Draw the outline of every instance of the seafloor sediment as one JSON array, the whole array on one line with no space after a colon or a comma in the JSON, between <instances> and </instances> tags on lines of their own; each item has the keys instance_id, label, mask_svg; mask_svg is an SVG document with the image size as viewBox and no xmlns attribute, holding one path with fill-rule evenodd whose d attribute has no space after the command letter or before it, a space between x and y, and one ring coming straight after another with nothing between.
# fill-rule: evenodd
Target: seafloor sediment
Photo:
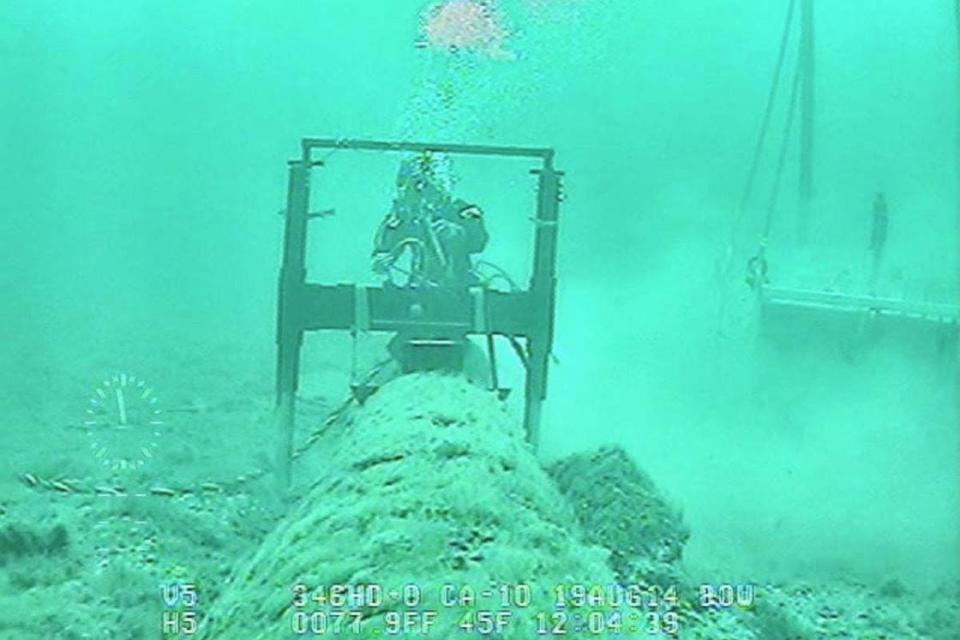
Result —
<instances>
[{"instance_id":1,"label":"seafloor sediment","mask_svg":"<svg viewBox=\"0 0 960 640\"><path fill-rule=\"evenodd\" d=\"M173 615L204 617L203 637L234 640L332 636L339 623L342 637L461 637L526 638L555 636L662 635L684 639L802 640L851 639L954 640L960 636L956 584L921 594L893 580L879 586L823 580L786 584L756 583L754 601L746 606L701 606L698 581L684 567L683 546L690 532L678 510L663 498L637 461L616 446L575 454L543 468L524 441L520 427L493 395L456 378L417 374L389 382L363 406L342 411L322 432L298 476L311 478L296 505L282 517L271 507L262 481L207 491L189 484L140 499L86 493L99 480L83 467L24 468L4 484L0 502L0 640L79 640L110 637L120 640L163 637L162 624ZM364 584L399 590L400 598L365 607L338 605L329 598L331 584ZM193 584L200 596L193 613L163 604L159 586ZM268 402L219 407L221 418L236 425L270 409ZM593 584L603 586L599 599L582 597ZM211 421L215 412L197 409L197 423ZM215 477L230 471L222 465L201 469ZM162 477L143 477L143 488L155 487ZM426 634L420 633L430 611L436 614ZM473 602L460 597L463 586L473 590ZM251 434L262 433L265 424L252 424ZM558 608L558 587L562 587L564 608Z\"/></svg>"},{"instance_id":2,"label":"seafloor sediment","mask_svg":"<svg viewBox=\"0 0 960 640\"><path fill-rule=\"evenodd\" d=\"M953 638L949 617L957 612L946 600L908 614L892 593L883 598L862 585L755 585L750 600L733 606L702 601L702 591L684 569L681 552L690 533L679 512L660 495L652 481L622 449L614 447L574 455L542 468L518 426L492 394L454 377L420 373L388 382L366 405L349 412L318 446L329 452L319 476L294 511L284 518L251 558L239 564L203 626L204 638L280 639L300 634L367 638L398 637L530 639L535 637L662 636L690 639ZM356 585L372 585L383 592L382 600L365 602ZM346 585L338 600L330 585Z\"/></svg>"}]
</instances>

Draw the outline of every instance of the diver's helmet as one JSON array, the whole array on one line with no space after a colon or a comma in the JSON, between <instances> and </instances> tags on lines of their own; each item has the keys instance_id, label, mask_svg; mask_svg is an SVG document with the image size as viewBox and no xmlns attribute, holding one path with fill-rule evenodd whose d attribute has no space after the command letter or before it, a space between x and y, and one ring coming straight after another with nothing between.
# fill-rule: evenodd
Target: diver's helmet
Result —
<instances>
[{"instance_id":1,"label":"diver's helmet","mask_svg":"<svg viewBox=\"0 0 960 640\"><path fill-rule=\"evenodd\" d=\"M412 189L422 193L434 191L447 196L451 193L453 185L453 179L450 160L445 154L434 153L427 151L404 159L401 163L397 173L396 184L399 191L403 192Z\"/></svg>"}]
</instances>

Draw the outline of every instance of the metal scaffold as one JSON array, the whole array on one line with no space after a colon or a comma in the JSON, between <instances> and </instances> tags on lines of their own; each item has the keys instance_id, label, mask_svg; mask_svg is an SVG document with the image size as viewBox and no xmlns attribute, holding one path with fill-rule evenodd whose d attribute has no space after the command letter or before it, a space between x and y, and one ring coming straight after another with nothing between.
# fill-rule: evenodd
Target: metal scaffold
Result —
<instances>
[{"instance_id":1,"label":"metal scaffold","mask_svg":"<svg viewBox=\"0 0 960 640\"><path fill-rule=\"evenodd\" d=\"M795 225L791 226L795 247L809 253L817 251L808 243L815 195L815 166L814 159L816 97L815 0L789 0L770 87L744 189L732 230L731 246L726 267L729 274L757 186L765 149L771 141L779 95L786 90L780 137L772 154L770 190L763 210L757 247L747 262L746 279L759 306L761 329L787 315L793 320L804 314L816 325L831 324L823 319L828 315L849 319L859 332L888 321L914 332L918 325L934 329L940 342L956 340L960 317L956 296L945 295L942 291L933 295L921 295L917 285L898 292L889 291L883 278L888 232L888 203L883 193L874 195L868 247L869 258L861 282L838 282L838 278L818 284L792 285L780 276L790 268L780 268L775 279L769 263L772 255L771 231L775 217L781 212L781 193L789 148L797 148L799 170ZM960 239L960 112L958 108L957 137L957 230ZM955 14L959 53L960 49L960 0L955 0ZM792 76L788 78L788 60L795 60ZM960 90L960 62L958 58L957 83Z\"/></svg>"}]
</instances>

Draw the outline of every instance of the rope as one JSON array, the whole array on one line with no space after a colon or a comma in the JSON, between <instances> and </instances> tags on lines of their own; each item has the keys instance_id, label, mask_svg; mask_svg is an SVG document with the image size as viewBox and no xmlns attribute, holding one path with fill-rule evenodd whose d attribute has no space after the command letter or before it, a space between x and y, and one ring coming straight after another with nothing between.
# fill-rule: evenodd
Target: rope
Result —
<instances>
[{"instance_id":1,"label":"rope","mask_svg":"<svg viewBox=\"0 0 960 640\"><path fill-rule=\"evenodd\" d=\"M239 475L229 480L217 482L203 482L193 486L183 486L153 485L145 489L138 490L114 484L95 484L85 480L56 478L47 478L31 473L24 473L18 476L18 480L30 489L66 495L88 495L112 497L147 497L172 498L190 496L240 493L244 486L260 479L269 473L271 469L256 469L250 473ZM296 461L318 442L334 424L338 422L356 400L351 392L308 437L306 441L292 453L292 460ZM387 358L374 366L365 376L362 384L369 384L393 359Z\"/></svg>"},{"instance_id":2,"label":"rope","mask_svg":"<svg viewBox=\"0 0 960 640\"><path fill-rule=\"evenodd\" d=\"M740 201L738 222L742 218L748 200L752 192L757 170L772 116L773 108L778 90L790 32L792 24L796 0L790 0L779 47L778 55L774 73L768 95L766 105L751 164L746 185Z\"/></svg>"},{"instance_id":3,"label":"rope","mask_svg":"<svg viewBox=\"0 0 960 640\"><path fill-rule=\"evenodd\" d=\"M774 107L779 90L787 48L794 19L796 0L789 0L788 8L780 41L777 59L768 94L765 108L745 186L731 231L726 263L722 270L724 276L729 275L736 253L735 249L740 228L746 215L747 205L753 190L757 172L769 129Z\"/></svg>"},{"instance_id":4,"label":"rope","mask_svg":"<svg viewBox=\"0 0 960 640\"><path fill-rule=\"evenodd\" d=\"M776 169L766 214L761 247L765 246L769 235L772 219L779 193L786 155L792 130L798 95L799 82L801 74L799 61L794 75L788 111Z\"/></svg>"},{"instance_id":5,"label":"rope","mask_svg":"<svg viewBox=\"0 0 960 640\"><path fill-rule=\"evenodd\" d=\"M303 445L294 451L291 459L296 460L304 454L318 441L323 437L329 428L337 422L354 403L355 399L351 392L338 407L332 411L320 426L312 432ZM367 385L387 366L393 361L393 357L388 357L375 365L366 375L360 385Z\"/></svg>"},{"instance_id":6,"label":"rope","mask_svg":"<svg viewBox=\"0 0 960 640\"><path fill-rule=\"evenodd\" d=\"M957 185L957 196L958 200L957 205L957 223L958 227L956 231L960 232L960 108L957 109L956 135L957 155L956 159ZM956 41L958 57L957 62L957 97L960 101L960 0L956 0L955 5L956 37Z\"/></svg>"},{"instance_id":7,"label":"rope","mask_svg":"<svg viewBox=\"0 0 960 640\"><path fill-rule=\"evenodd\" d=\"M801 68L799 60L794 75L784 131L778 156L778 160L765 217L763 231L757 251L747 262L747 269L746 282L752 288L758 291L767 283L769 269L765 254L775 209L780 189L787 151L791 135L798 96L799 82L801 75Z\"/></svg>"}]
</instances>

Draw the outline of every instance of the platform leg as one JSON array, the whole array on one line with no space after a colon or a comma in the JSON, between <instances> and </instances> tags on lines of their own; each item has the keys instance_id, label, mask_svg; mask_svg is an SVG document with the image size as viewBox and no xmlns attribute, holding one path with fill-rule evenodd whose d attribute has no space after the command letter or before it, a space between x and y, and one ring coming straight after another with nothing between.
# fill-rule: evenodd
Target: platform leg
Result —
<instances>
[{"instance_id":1,"label":"platform leg","mask_svg":"<svg viewBox=\"0 0 960 640\"><path fill-rule=\"evenodd\" d=\"M291 484L291 469L296 408L295 401L298 385L300 354L303 338L303 324L301 314L300 292L306 280L305 260L309 194L309 170L312 165L305 156L303 160L290 163L287 207L285 211L285 226L283 259L278 280L276 389L277 448L275 461L278 483L284 494Z\"/></svg>"},{"instance_id":2,"label":"platform leg","mask_svg":"<svg viewBox=\"0 0 960 640\"><path fill-rule=\"evenodd\" d=\"M298 386L300 348L303 335L297 332L292 336L282 339L278 347L277 372L276 407L275 411L277 447L275 454L275 461L278 486L284 491L289 488L291 481L291 468L296 408L296 393Z\"/></svg>"},{"instance_id":3,"label":"platform leg","mask_svg":"<svg viewBox=\"0 0 960 640\"><path fill-rule=\"evenodd\" d=\"M527 399L525 406L525 412L524 421L527 441L530 443L535 451L539 450L540 430L540 418L542 401Z\"/></svg>"},{"instance_id":4,"label":"platform leg","mask_svg":"<svg viewBox=\"0 0 960 640\"><path fill-rule=\"evenodd\" d=\"M532 339L528 341L528 351L527 356L528 366L525 395L525 405L524 426L526 431L527 439L536 451L540 443L540 428L542 404L546 394L546 372L548 356L546 349L546 340L544 335L540 340Z\"/></svg>"},{"instance_id":5,"label":"platform leg","mask_svg":"<svg viewBox=\"0 0 960 640\"><path fill-rule=\"evenodd\" d=\"M552 167L552 159L546 159L543 168L535 171L539 178L534 256L534 271L530 286L532 327L527 340L527 370L524 424L528 440L535 450L539 448L541 407L546 396L548 360L553 341L556 280L555 276L558 220L558 204L560 200L560 178L563 174Z\"/></svg>"},{"instance_id":6,"label":"platform leg","mask_svg":"<svg viewBox=\"0 0 960 640\"><path fill-rule=\"evenodd\" d=\"M284 393L276 409L277 445L276 458L275 462L277 471L277 483L280 490L285 492L291 485L291 465L293 449L293 438L295 407L295 393Z\"/></svg>"}]
</instances>

